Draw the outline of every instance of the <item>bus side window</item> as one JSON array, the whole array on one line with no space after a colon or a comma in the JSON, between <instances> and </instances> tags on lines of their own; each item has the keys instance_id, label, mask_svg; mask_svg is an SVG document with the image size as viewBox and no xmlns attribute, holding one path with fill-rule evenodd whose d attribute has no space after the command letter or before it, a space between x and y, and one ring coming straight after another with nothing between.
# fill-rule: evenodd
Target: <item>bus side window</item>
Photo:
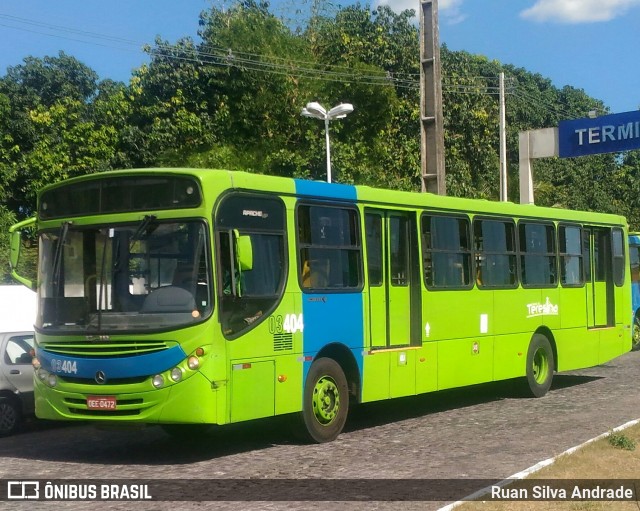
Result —
<instances>
[{"instance_id":1,"label":"bus side window","mask_svg":"<svg viewBox=\"0 0 640 511\"><path fill-rule=\"evenodd\" d=\"M298 233L297 245L299 258L299 282L303 290L325 290L349 292L359 288L362 284L362 251L357 210L351 207L300 204L297 211Z\"/></svg>"},{"instance_id":2,"label":"bus side window","mask_svg":"<svg viewBox=\"0 0 640 511\"><path fill-rule=\"evenodd\" d=\"M630 266L631 278L632 282L638 282L640 279L640 256L639 258L640 246L630 245L629 249L630 261Z\"/></svg>"},{"instance_id":3,"label":"bus side window","mask_svg":"<svg viewBox=\"0 0 640 511\"><path fill-rule=\"evenodd\" d=\"M519 231L519 238L521 269L521 280L523 285L541 287L557 287L557 259L555 243L555 230L553 224L539 222L525 222L521 221L518 225Z\"/></svg>"},{"instance_id":4,"label":"bus side window","mask_svg":"<svg viewBox=\"0 0 640 511\"><path fill-rule=\"evenodd\" d=\"M434 216L423 215L422 220L422 235L425 283L429 287L444 289L459 289L473 285L471 278L471 245L469 219L464 217L432 215Z\"/></svg>"},{"instance_id":5,"label":"bus side window","mask_svg":"<svg viewBox=\"0 0 640 511\"><path fill-rule=\"evenodd\" d=\"M561 285L566 286L581 286L583 282L583 257L581 244L582 232L580 226L564 225L558 227L559 256Z\"/></svg>"},{"instance_id":6,"label":"bus side window","mask_svg":"<svg viewBox=\"0 0 640 511\"><path fill-rule=\"evenodd\" d=\"M476 273L476 284L481 288L512 288L517 285L516 272L517 265L515 243L515 228L513 222L502 219L488 219L478 218L474 222Z\"/></svg>"}]
</instances>

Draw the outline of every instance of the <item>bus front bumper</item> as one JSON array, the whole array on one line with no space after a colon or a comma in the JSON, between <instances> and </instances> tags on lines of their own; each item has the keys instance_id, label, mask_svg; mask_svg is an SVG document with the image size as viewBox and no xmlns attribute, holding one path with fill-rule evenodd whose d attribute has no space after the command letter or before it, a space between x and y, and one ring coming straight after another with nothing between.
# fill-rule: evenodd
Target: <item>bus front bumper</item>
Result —
<instances>
[{"instance_id":1,"label":"bus front bumper","mask_svg":"<svg viewBox=\"0 0 640 511\"><path fill-rule=\"evenodd\" d=\"M53 420L111 421L149 423L201 423L218 424L218 402L225 387L214 389L210 381L198 371L187 379L159 389L154 389L149 380L143 384L131 385L136 388L125 390L123 385L91 385L60 381L53 388L35 377L35 409L37 418ZM147 389L140 390L141 386Z\"/></svg>"}]
</instances>

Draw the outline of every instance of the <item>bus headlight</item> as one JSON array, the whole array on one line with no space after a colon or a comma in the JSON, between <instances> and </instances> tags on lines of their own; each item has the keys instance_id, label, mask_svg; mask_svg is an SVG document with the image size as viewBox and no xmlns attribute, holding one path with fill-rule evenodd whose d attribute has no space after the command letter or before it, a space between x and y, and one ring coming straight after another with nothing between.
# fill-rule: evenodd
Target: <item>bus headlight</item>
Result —
<instances>
[{"instance_id":1,"label":"bus headlight","mask_svg":"<svg viewBox=\"0 0 640 511\"><path fill-rule=\"evenodd\" d=\"M57 385L57 376L54 374L49 374L47 378L47 382L49 386L54 387Z\"/></svg>"},{"instance_id":2,"label":"bus headlight","mask_svg":"<svg viewBox=\"0 0 640 511\"><path fill-rule=\"evenodd\" d=\"M200 364L199 358L196 356L191 355L188 359L187 364L189 368L189 369L194 370L198 369Z\"/></svg>"},{"instance_id":3,"label":"bus headlight","mask_svg":"<svg viewBox=\"0 0 640 511\"><path fill-rule=\"evenodd\" d=\"M152 383L155 388L159 388L163 387L165 382L164 377L160 374L153 376Z\"/></svg>"},{"instance_id":4,"label":"bus headlight","mask_svg":"<svg viewBox=\"0 0 640 511\"><path fill-rule=\"evenodd\" d=\"M175 382L177 382L181 380L183 375L182 369L178 367L174 367L176 368L173 368L170 375L172 380Z\"/></svg>"}]
</instances>

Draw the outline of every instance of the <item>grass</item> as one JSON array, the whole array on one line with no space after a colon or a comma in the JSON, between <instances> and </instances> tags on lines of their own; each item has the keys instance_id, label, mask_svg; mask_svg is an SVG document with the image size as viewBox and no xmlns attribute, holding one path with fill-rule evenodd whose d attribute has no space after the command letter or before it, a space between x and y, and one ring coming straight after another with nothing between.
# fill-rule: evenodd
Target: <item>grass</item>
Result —
<instances>
[{"instance_id":1,"label":"grass","mask_svg":"<svg viewBox=\"0 0 640 511\"><path fill-rule=\"evenodd\" d=\"M526 480L533 485L538 480L550 480L554 479L567 480L593 479L604 480L637 480L636 498L640 498L640 449L635 449L640 440L640 423L622 431L614 432L569 454L560 456L554 463L529 476ZM640 502L632 501L556 501L546 500L524 501L480 501L466 502L454 508L458 511L593 511L640 511ZM615 483L613 487L620 486Z\"/></svg>"}]
</instances>

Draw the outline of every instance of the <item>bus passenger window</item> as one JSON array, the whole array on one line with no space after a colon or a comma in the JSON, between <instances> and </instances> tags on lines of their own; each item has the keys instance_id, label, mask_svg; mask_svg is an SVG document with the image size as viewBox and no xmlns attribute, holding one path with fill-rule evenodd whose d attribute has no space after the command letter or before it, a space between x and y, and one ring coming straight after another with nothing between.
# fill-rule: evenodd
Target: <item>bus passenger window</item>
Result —
<instances>
[{"instance_id":1,"label":"bus passenger window","mask_svg":"<svg viewBox=\"0 0 640 511\"><path fill-rule=\"evenodd\" d=\"M471 245L469 219L460 217L432 216L424 215L422 219L422 234L425 282L428 287L445 289L466 288L472 286L471 275Z\"/></svg>"},{"instance_id":2,"label":"bus passenger window","mask_svg":"<svg viewBox=\"0 0 640 511\"><path fill-rule=\"evenodd\" d=\"M564 287L579 286L583 285L583 258L581 242L582 238L582 230L580 226L559 225L558 229L559 257L560 267L560 279L561 283Z\"/></svg>"},{"instance_id":3,"label":"bus passenger window","mask_svg":"<svg viewBox=\"0 0 640 511\"><path fill-rule=\"evenodd\" d=\"M300 205L297 212L298 222L299 282L303 290L354 291L362 286L362 252L357 211L354 209L320 205Z\"/></svg>"},{"instance_id":4,"label":"bus passenger window","mask_svg":"<svg viewBox=\"0 0 640 511\"><path fill-rule=\"evenodd\" d=\"M521 281L524 286L533 287L556 287L557 281L555 238L555 232L553 224L548 224L529 222L519 222L519 229L520 258L521 266Z\"/></svg>"},{"instance_id":5,"label":"bus passenger window","mask_svg":"<svg viewBox=\"0 0 640 511\"><path fill-rule=\"evenodd\" d=\"M516 269L515 228L512 221L493 219L476 219L474 223L474 228L476 272L476 284L481 288L495 288L502 287L511 288L516 286Z\"/></svg>"}]
</instances>

